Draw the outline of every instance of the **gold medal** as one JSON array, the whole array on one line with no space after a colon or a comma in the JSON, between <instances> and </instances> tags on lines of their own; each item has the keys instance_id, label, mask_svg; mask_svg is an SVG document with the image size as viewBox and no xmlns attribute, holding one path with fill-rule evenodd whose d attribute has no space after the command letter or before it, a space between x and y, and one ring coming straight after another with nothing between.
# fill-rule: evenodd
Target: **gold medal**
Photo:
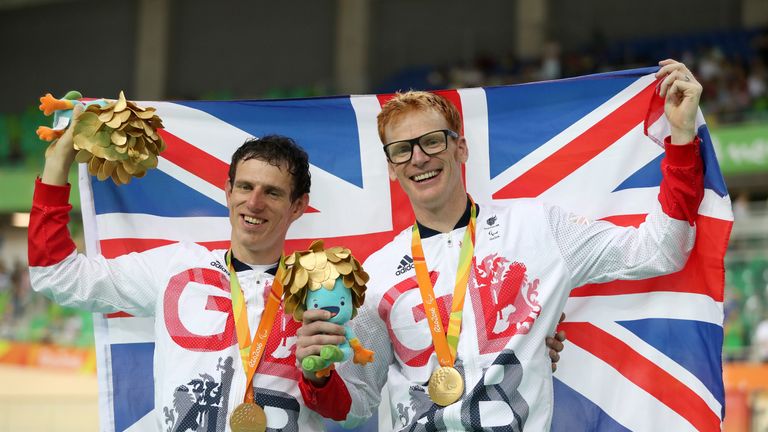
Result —
<instances>
[{"instance_id":1,"label":"gold medal","mask_svg":"<svg viewBox=\"0 0 768 432\"><path fill-rule=\"evenodd\" d=\"M454 367L443 366L433 372L430 378L428 386L428 392L431 399L435 404L442 406L447 406L452 404L458 400L462 396L464 389L463 379L459 372Z\"/></svg>"},{"instance_id":2,"label":"gold medal","mask_svg":"<svg viewBox=\"0 0 768 432\"><path fill-rule=\"evenodd\" d=\"M266 416L263 409L255 403L249 403L245 402L237 406L230 417L230 427L233 432L262 432L266 431L267 422L266 421Z\"/></svg>"}]
</instances>

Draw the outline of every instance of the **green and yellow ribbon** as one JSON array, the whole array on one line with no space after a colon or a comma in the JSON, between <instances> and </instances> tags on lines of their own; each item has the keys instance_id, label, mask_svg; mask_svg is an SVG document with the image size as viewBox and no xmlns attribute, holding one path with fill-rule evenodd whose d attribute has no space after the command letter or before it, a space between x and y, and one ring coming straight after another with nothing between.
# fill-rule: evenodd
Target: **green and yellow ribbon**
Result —
<instances>
[{"instance_id":1,"label":"green and yellow ribbon","mask_svg":"<svg viewBox=\"0 0 768 432\"><path fill-rule=\"evenodd\" d=\"M254 399L252 381L256 370L263 356L268 338L273 326L276 314L280 307L283 290L281 274L284 268L284 256L281 256L268 298L254 338L251 339L247 315L246 304L240 284L233 266L231 257L232 253L230 248L225 257L226 263L230 273L230 283L233 315L241 360L246 373L247 381L246 392L244 402L253 403Z\"/></svg>"},{"instance_id":2,"label":"green and yellow ribbon","mask_svg":"<svg viewBox=\"0 0 768 432\"><path fill-rule=\"evenodd\" d=\"M426 264L425 256L417 223L414 223L412 230L412 252L417 279L438 360L441 366L452 367L455 361L461 327L463 310L469 276L473 257L476 225L476 209L474 201L469 196L470 206L470 219L465 232L460 253L447 334L444 330L432 284Z\"/></svg>"}]
</instances>

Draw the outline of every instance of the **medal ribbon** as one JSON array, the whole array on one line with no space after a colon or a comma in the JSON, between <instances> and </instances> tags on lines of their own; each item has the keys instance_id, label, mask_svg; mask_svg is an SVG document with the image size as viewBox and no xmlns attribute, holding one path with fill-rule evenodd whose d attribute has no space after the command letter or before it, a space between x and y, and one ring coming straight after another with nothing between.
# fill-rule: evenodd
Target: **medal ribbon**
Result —
<instances>
[{"instance_id":1,"label":"medal ribbon","mask_svg":"<svg viewBox=\"0 0 768 432\"><path fill-rule=\"evenodd\" d=\"M280 306L283 289L281 279L284 266L284 256L281 256L271 289L255 335L251 342L246 306L244 296L231 260L231 248L227 253L225 258L230 274L230 282L232 305L239 350L244 369L246 371L247 383L244 402L253 403L254 397L252 385L253 377L263 356L268 338L273 326L275 317Z\"/></svg>"},{"instance_id":2,"label":"medal ribbon","mask_svg":"<svg viewBox=\"0 0 768 432\"><path fill-rule=\"evenodd\" d=\"M441 366L452 367L455 361L461 325L464 302L474 249L476 218L476 210L474 201L469 197L471 207L470 212L470 218L464 236L460 254L448 327L447 336L442 324L433 288L425 260L418 224L414 223L412 230L412 252L417 279L432 336L434 348Z\"/></svg>"}]
</instances>

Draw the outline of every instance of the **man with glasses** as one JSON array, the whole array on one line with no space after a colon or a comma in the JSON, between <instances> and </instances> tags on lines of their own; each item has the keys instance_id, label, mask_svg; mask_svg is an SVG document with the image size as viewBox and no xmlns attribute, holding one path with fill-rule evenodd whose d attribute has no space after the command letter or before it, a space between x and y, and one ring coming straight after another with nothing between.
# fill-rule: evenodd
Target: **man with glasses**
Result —
<instances>
[{"instance_id":1,"label":"man with glasses","mask_svg":"<svg viewBox=\"0 0 768 432\"><path fill-rule=\"evenodd\" d=\"M462 167L469 155L459 112L450 102L439 96L423 92L400 93L384 105L377 119L391 180L397 180L408 196L416 217L415 223L374 254L363 264L370 277L366 302L351 326L363 343L377 354L373 366L342 365L327 383L308 377L300 384L307 405L326 416L344 420L350 426L370 416L379 404L382 386L387 382L394 430L484 430L503 425L506 430L549 430L553 408L551 372L543 340L554 329L571 289L581 285L621 279L642 279L681 270L694 243L694 219L703 194L703 172L694 125L702 88L683 64L666 59L657 74L672 135L666 139L666 156L662 164L663 179L657 207L639 228L619 227L604 221L591 221L535 200L514 200L504 204L475 204L462 183ZM315 354L321 344L332 343L344 332L324 321L325 315L305 313L303 326L298 332L296 359ZM338 394L351 395L349 407L337 401L333 413L318 400ZM492 225L493 231L474 227Z\"/></svg>"},{"instance_id":2,"label":"man with glasses","mask_svg":"<svg viewBox=\"0 0 768 432\"><path fill-rule=\"evenodd\" d=\"M454 131L447 129L433 131L419 137L407 140L399 141L388 144L383 147L385 153L390 163L395 164L401 164L409 162L412 158L414 147L418 146L424 154L432 156L442 152L447 148L448 142L448 138L458 139L459 135Z\"/></svg>"}]
</instances>

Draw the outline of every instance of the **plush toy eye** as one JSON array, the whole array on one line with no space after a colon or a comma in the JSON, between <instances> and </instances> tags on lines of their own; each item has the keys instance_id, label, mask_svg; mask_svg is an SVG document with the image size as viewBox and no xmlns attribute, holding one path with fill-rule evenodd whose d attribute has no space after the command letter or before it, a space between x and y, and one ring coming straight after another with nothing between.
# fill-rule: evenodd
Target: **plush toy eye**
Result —
<instances>
[{"instance_id":1,"label":"plush toy eye","mask_svg":"<svg viewBox=\"0 0 768 432\"><path fill-rule=\"evenodd\" d=\"M318 304L316 303L314 303L314 308L317 309L318 308Z\"/></svg>"},{"instance_id":2,"label":"plush toy eye","mask_svg":"<svg viewBox=\"0 0 768 432\"><path fill-rule=\"evenodd\" d=\"M342 297L340 301L340 305L343 306L345 305L345 299Z\"/></svg>"}]
</instances>

